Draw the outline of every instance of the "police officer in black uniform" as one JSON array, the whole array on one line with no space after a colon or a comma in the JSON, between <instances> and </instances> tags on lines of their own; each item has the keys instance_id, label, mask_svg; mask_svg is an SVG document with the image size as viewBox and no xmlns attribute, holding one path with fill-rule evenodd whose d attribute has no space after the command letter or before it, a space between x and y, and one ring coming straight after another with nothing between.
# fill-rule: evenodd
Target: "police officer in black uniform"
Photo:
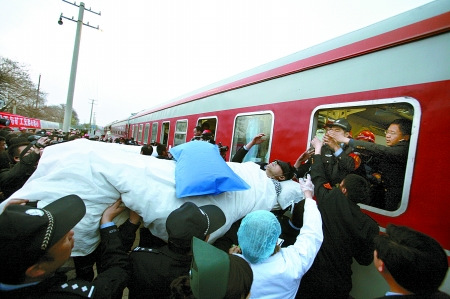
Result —
<instances>
[{"instance_id":1,"label":"police officer in black uniform","mask_svg":"<svg viewBox=\"0 0 450 299\"><path fill-rule=\"evenodd\" d=\"M188 275L192 259L192 253L191 244L194 236L207 242L209 235L224 225L226 221L226 217L221 209L214 205L207 205L198 207L194 203L186 202L179 208L171 212L166 221L166 227L168 234L168 243L161 247L156 248L136 247L130 254L130 259L132 267L132 276L128 286L130 299L141 298L169 298L171 293L170 290L170 284L174 279L184 275Z\"/></svg>"},{"instance_id":2,"label":"police officer in black uniform","mask_svg":"<svg viewBox=\"0 0 450 299\"><path fill-rule=\"evenodd\" d=\"M93 282L77 279L67 281L66 275L57 271L70 257L74 243L74 234L72 228L85 216L86 208L81 198L75 195L68 195L53 202L42 208L36 208L28 205L14 204L8 205L0 216L0 298L9 298L121 298L129 278L129 268L128 255L122 248L122 244L118 230L112 219L122 212L125 208L120 206L120 199L105 210L101 219L100 233L101 237L100 247L101 255L101 261L99 273ZM26 200L16 200L16 203L26 203Z\"/></svg>"}]
</instances>

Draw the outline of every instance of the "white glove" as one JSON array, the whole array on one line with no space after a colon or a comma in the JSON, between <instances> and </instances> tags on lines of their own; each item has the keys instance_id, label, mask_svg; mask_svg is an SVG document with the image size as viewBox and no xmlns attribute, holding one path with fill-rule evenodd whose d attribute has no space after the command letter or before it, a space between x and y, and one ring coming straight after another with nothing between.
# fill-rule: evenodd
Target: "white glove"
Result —
<instances>
[{"instance_id":1,"label":"white glove","mask_svg":"<svg viewBox=\"0 0 450 299\"><path fill-rule=\"evenodd\" d=\"M310 174L308 174L306 179L302 178L299 179L299 183L300 187L303 192L307 191L311 191L313 196L314 194L314 186L311 180L311 178Z\"/></svg>"}]
</instances>

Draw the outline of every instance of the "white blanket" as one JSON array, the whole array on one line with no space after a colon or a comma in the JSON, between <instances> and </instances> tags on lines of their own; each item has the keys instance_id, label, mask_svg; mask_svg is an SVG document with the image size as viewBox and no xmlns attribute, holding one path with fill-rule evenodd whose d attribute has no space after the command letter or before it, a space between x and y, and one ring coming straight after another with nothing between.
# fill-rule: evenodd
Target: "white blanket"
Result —
<instances>
[{"instance_id":1,"label":"white blanket","mask_svg":"<svg viewBox=\"0 0 450 299\"><path fill-rule=\"evenodd\" d=\"M139 155L140 147L98 142L81 139L47 147L44 151L37 169L24 186L9 198L28 199L32 201L39 200L38 207L42 207L59 198L69 194L76 194L84 200L87 208L86 216L75 226L75 245L72 256L83 256L92 252L99 243L99 223L103 211L120 197L128 208L135 211L143 218L144 226L148 227L154 235L167 240L165 225L167 215L186 201L194 202L199 205L215 204L223 210L227 220L223 227L211 235L210 242L214 241L228 230L234 222L254 210L269 210L278 202L273 184L255 163L227 163L233 170L252 187L246 191L228 192L213 196L198 196L179 199L175 197L175 162L147 156ZM115 222L121 223L127 218L127 214L119 215ZM0 211L3 211L6 201L0 204Z\"/></svg>"}]
</instances>

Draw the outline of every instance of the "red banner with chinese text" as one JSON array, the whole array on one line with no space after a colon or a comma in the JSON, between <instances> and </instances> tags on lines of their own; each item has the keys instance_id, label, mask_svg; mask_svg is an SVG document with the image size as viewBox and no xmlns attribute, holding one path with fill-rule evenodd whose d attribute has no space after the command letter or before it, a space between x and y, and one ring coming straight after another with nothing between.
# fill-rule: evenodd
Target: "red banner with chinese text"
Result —
<instances>
[{"instance_id":1,"label":"red banner with chinese text","mask_svg":"<svg viewBox=\"0 0 450 299\"><path fill-rule=\"evenodd\" d=\"M2 118L9 119L11 123L10 123L9 127L19 127L34 128L38 129L41 128L40 120L19 115L12 114L5 112L0 112L0 117Z\"/></svg>"}]
</instances>

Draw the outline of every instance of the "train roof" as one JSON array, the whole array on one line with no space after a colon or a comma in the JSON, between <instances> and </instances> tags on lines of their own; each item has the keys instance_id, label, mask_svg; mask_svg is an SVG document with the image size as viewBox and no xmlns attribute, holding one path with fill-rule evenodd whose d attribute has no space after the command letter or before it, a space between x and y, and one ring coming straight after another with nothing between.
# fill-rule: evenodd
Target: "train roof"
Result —
<instances>
[{"instance_id":1,"label":"train roof","mask_svg":"<svg viewBox=\"0 0 450 299\"><path fill-rule=\"evenodd\" d=\"M327 60L326 54L352 44L375 37L384 33L399 29L437 16L441 16L438 20L427 24L432 32L449 31L449 27L447 19L450 18L450 1L446 0L437 0L424 5L389 18L324 42L254 68L217 82L211 84L178 97L167 102L139 112L125 120L137 118L147 114L220 93L295 73L312 68L320 66L326 63L331 63L353 57L357 53L343 53L341 58L336 60L336 53L334 53L334 60ZM317 63L313 65L302 65L302 61L312 57L318 57ZM416 36L418 40L422 36ZM409 34L407 38L411 38Z\"/></svg>"}]
</instances>

